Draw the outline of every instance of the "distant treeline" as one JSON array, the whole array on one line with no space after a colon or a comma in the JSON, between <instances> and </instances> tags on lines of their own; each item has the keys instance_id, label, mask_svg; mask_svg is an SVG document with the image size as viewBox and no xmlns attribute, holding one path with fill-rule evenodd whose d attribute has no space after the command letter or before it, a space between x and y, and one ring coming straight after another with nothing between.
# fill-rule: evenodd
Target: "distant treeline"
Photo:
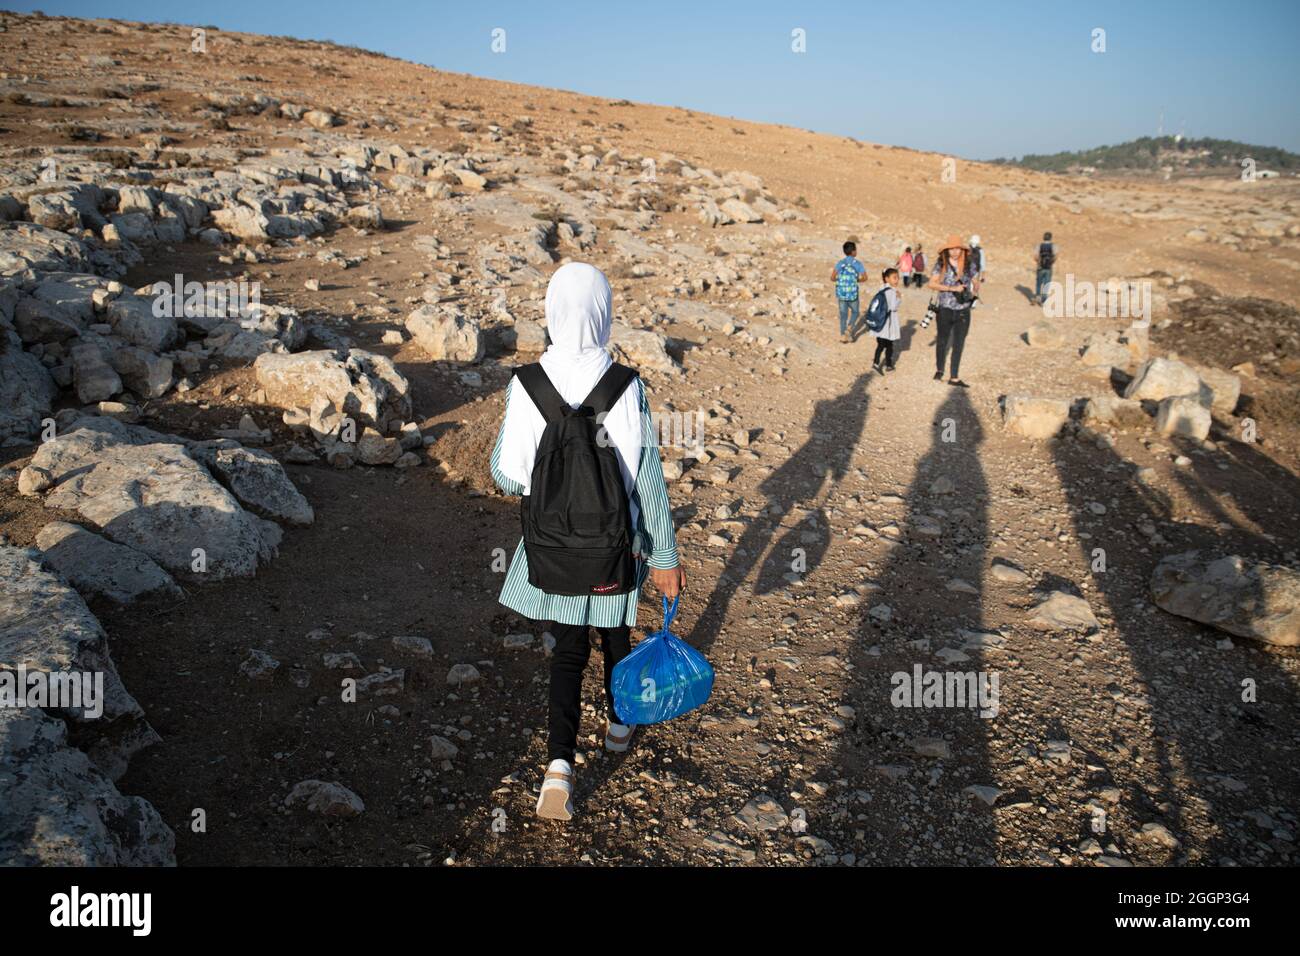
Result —
<instances>
[{"instance_id":1,"label":"distant treeline","mask_svg":"<svg viewBox=\"0 0 1300 956\"><path fill-rule=\"evenodd\" d=\"M1182 170L1239 167L1243 159L1253 159L1257 169L1282 172L1300 170L1300 155L1275 147L1255 146L1233 141L1209 138L1193 139L1166 136L1162 137L1144 137L1126 143L1080 151L1062 152L1048 155L1028 154L1018 159L999 158L991 162L1018 166L1044 172L1065 172L1090 167L1100 171L1158 170L1166 166Z\"/></svg>"}]
</instances>

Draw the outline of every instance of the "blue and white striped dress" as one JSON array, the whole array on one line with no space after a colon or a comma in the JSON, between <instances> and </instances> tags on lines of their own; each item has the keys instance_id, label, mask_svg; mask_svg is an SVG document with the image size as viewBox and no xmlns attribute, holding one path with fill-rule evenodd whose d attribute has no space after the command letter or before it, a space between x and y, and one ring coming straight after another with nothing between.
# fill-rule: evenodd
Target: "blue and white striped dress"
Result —
<instances>
[{"instance_id":1,"label":"blue and white striped dress","mask_svg":"<svg viewBox=\"0 0 1300 956\"><path fill-rule=\"evenodd\" d=\"M631 626L635 624L639 591L649 568L670 569L678 565L675 534L656 433L643 384L638 376L635 382L641 411L642 429L642 449L634 492L639 511L637 530L643 543L643 555L637 559L637 590L621 595L572 596L547 594L529 583L527 560L522 537L517 547L498 600L503 605L530 619L576 625L585 624L600 627ZM503 429L499 432L491 457L491 473L498 487L507 495L518 496L524 490L518 482L504 475L499 468ZM515 396L516 379L512 377L506 393L507 408ZM530 401L526 394L517 400Z\"/></svg>"}]
</instances>

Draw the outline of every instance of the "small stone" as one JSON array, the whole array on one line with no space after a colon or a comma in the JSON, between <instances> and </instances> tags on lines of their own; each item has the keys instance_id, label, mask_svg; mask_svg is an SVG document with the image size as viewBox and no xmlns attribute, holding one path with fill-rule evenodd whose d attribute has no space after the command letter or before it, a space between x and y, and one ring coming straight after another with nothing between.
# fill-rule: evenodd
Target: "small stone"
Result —
<instances>
[{"instance_id":1,"label":"small stone","mask_svg":"<svg viewBox=\"0 0 1300 956\"><path fill-rule=\"evenodd\" d=\"M431 659L434 655L433 645L427 637L409 636L395 636L391 642L394 648L398 650L420 658Z\"/></svg>"},{"instance_id":2,"label":"small stone","mask_svg":"<svg viewBox=\"0 0 1300 956\"><path fill-rule=\"evenodd\" d=\"M436 761L455 759L459 752L459 748L444 736L435 735L430 738L432 759Z\"/></svg>"},{"instance_id":3,"label":"small stone","mask_svg":"<svg viewBox=\"0 0 1300 956\"><path fill-rule=\"evenodd\" d=\"M281 664L267 652L260 650L251 650L248 658L240 664L239 669L246 677L256 680L270 680Z\"/></svg>"},{"instance_id":4,"label":"small stone","mask_svg":"<svg viewBox=\"0 0 1300 956\"><path fill-rule=\"evenodd\" d=\"M996 787L987 785L969 785L962 791L989 806L993 806L1001 795L1007 792Z\"/></svg>"},{"instance_id":5,"label":"small stone","mask_svg":"<svg viewBox=\"0 0 1300 956\"><path fill-rule=\"evenodd\" d=\"M480 673L473 664L461 663L451 667L445 680L448 684L454 686L460 686L475 683L481 679Z\"/></svg>"},{"instance_id":6,"label":"small stone","mask_svg":"<svg viewBox=\"0 0 1300 956\"><path fill-rule=\"evenodd\" d=\"M317 780L305 780L295 785L285 801L285 805L291 807L302 804L309 811L329 818L349 818L359 816L366 808L360 797L351 790L336 782L328 782Z\"/></svg>"},{"instance_id":7,"label":"small stone","mask_svg":"<svg viewBox=\"0 0 1300 956\"><path fill-rule=\"evenodd\" d=\"M919 737L908 742L915 753L921 756L943 759L951 758L951 751L949 743L941 738Z\"/></svg>"}]
</instances>

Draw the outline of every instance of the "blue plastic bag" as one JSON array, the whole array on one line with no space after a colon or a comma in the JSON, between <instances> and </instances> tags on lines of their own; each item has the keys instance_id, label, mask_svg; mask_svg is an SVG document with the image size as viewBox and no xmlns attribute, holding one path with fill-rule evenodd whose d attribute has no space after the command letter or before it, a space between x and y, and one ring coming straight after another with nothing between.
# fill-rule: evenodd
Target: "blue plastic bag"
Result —
<instances>
[{"instance_id":1,"label":"blue plastic bag","mask_svg":"<svg viewBox=\"0 0 1300 956\"><path fill-rule=\"evenodd\" d=\"M647 636L632 652L615 666L611 680L614 702L621 723L642 725L665 721L681 715L703 704L710 695L714 680L713 670L705 657L671 632L669 628L677 610L678 598L674 598L670 609L666 596L663 600L664 624L660 630Z\"/></svg>"}]
</instances>

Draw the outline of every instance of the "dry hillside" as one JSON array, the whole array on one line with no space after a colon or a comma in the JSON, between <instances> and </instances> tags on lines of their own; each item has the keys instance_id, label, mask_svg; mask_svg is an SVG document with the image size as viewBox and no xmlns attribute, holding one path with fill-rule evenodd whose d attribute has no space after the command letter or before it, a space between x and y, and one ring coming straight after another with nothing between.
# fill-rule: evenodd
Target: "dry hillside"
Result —
<instances>
[{"instance_id":1,"label":"dry hillside","mask_svg":"<svg viewBox=\"0 0 1300 956\"><path fill-rule=\"evenodd\" d=\"M113 703L102 718L39 707L0 713L0 861L216 864L753 864L1294 865L1300 776L1299 396L1300 187L1294 179L1127 184L1042 175L796 129L460 76L342 46L207 30L199 53L191 27L2 14L0 27L0 665L108 671ZM495 491L486 467L511 367L539 352L547 277L572 258L602 267L616 290L618 352L641 370L655 409L706 418L704 447L663 449L688 586L677 630L715 665L715 694L704 709L640 732L626 756L597 747L598 663L589 668L574 822L564 827L532 816L545 754L546 629L498 606L499 549L514 552L518 504ZM840 344L828 271L850 235L874 278L909 242L933 251L948 233L982 235L989 271L961 367L966 391L932 380L934 328L920 328L928 294L906 291L898 369L873 371L870 336ZM1153 289L1150 329L1123 317L1047 317L1028 301L1032 251L1044 229L1056 234L1059 278ZM998 711L896 706L893 676L916 669L998 675ZM157 316L150 285L184 279L260 283L263 308L253 316ZM658 621L656 599L643 595L639 630ZM341 701L343 679L357 679L359 700ZM356 442L339 431L345 416L363 426Z\"/></svg>"}]
</instances>

